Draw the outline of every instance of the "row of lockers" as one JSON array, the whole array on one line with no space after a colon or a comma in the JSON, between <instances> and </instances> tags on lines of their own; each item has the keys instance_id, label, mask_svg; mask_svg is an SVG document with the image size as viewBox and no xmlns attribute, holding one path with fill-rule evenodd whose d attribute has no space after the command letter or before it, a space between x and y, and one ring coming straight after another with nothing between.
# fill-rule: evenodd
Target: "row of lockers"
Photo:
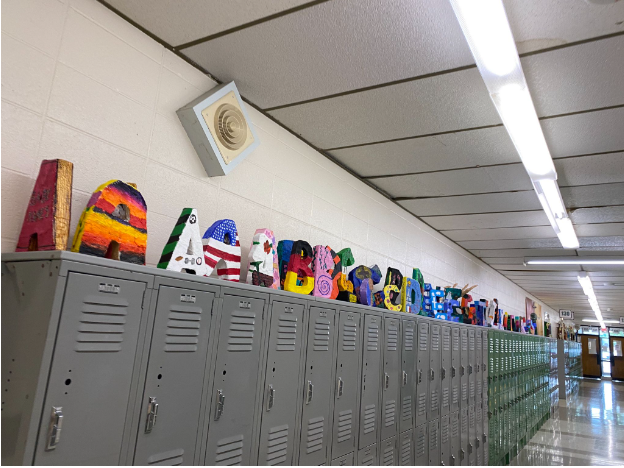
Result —
<instances>
[{"instance_id":1,"label":"row of lockers","mask_svg":"<svg viewBox=\"0 0 624 468\"><path fill-rule=\"evenodd\" d=\"M159 270L63 252L2 255L2 294L3 316L2 333L3 413L3 464L210 464L387 464L419 464L481 464L487 462L488 331L480 327L457 324L416 316Z\"/></svg>"}]
</instances>

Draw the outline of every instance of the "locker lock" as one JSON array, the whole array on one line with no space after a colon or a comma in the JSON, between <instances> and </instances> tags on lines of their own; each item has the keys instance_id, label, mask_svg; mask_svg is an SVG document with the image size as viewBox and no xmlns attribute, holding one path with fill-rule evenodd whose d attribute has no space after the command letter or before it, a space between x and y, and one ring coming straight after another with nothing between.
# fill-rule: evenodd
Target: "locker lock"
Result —
<instances>
[{"instance_id":1,"label":"locker lock","mask_svg":"<svg viewBox=\"0 0 624 468\"><path fill-rule=\"evenodd\" d=\"M59 442L62 428L63 418L62 407L52 407L51 416L48 434L48 440L46 448L47 451L54 450Z\"/></svg>"},{"instance_id":2,"label":"locker lock","mask_svg":"<svg viewBox=\"0 0 624 468\"><path fill-rule=\"evenodd\" d=\"M418 382L419 384L422 383L422 371L420 368L418 371Z\"/></svg>"},{"instance_id":3,"label":"locker lock","mask_svg":"<svg viewBox=\"0 0 624 468\"><path fill-rule=\"evenodd\" d=\"M464 376L465 374L465 367L462 365L460 368L460 376Z\"/></svg>"},{"instance_id":4,"label":"locker lock","mask_svg":"<svg viewBox=\"0 0 624 468\"><path fill-rule=\"evenodd\" d=\"M455 466L455 456L453 455L451 455L451 466Z\"/></svg>"},{"instance_id":5,"label":"locker lock","mask_svg":"<svg viewBox=\"0 0 624 468\"><path fill-rule=\"evenodd\" d=\"M461 456L461 457L462 462L465 458L465 452L463 448L460 450Z\"/></svg>"},{"instance_id":6,"label":"locker lock","mask_svg":"<svg viewBox=\"0 0 624 468\"><path fill-rule=\"evenodd\" d=\"M468 367L468 374L471 375L473 371L473 367L474 366L470 365Z\"/></svg>"}]
</instances>

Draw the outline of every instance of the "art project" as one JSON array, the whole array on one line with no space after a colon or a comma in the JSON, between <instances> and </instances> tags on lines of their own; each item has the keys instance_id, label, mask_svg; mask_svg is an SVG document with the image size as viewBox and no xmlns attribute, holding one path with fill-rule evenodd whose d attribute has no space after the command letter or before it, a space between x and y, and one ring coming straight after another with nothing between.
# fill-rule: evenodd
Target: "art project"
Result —
<instances>
[{"instance_id":1,"label":"art project","mask_svg":"<svg viewBox=\"0 0 624 468\"><path fill-rule=\"evenodd\" d=\"M297 240L293 245L284 283L284 290L298 293L306 295L310 294L314 288L314 274L310 266L313 259L313 253L312 248L308 242Z\"/></svg>"},{"instance_id":2,"label":"art project","mask_svg":"<svg viewBox=\"0 0 624 468\"><path fill-rule=\"evenodd\" d=\"M229 219L224 219L215 222L207 229L202 239L206 268L206 276L210 276L216 267L217 275L220 279L239 282L240 278L241 251L238 234L235 222Z\"/></svg>"},{"instance_id":3,"label":"art project","mask_svg":"<svg viewBox=\"0 0 624 468\"><path fill-rule=\"evenodd\" d=\"M327 298L331 297L333 290L333 286L332 275L335 268L334 257L335 255L332 249L328 246L316 245L313 250L313 262L314 282L313 295L317 297L322 297Z\"/></svg>"},{"instance_id":4,"label":"art project","mask_svg":"<svg viewBox=\"0 0 624 468\"><path fill-rule=\"evenodd\" d=\"M159 263L156 267L173 271L192 273L198 276L204 276L206 273L206 268L198 219L197 210L193 208L184 208L173 230L167 243L164 248Z\"/></svg>"},{"instance_id":5,"label":"art project","mask_svg":"<svg viewBox=\"0 0 624 468\"><path fill-rule=\"evenodd\" d=\"M274 235L272 231L267 229L257 229L254 235L248 256L249 266L246 283L275 289L279 289L280 279L278 267L278 259L277 248Z\"/></svg>"}]
</instances>

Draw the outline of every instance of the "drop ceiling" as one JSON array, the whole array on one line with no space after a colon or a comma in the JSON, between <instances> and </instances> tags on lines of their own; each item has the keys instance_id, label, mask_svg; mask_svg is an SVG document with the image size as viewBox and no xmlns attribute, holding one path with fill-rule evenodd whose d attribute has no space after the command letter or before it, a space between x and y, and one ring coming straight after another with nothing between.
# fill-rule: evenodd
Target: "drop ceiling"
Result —
<instances>
[{"instance_id":1,"label":"drop ceiling","mask_svg":"<svg viewBox=\"0 0 624 468\"><path fill-rule=\"evenodd\" d=\"M622 255L624 245L624 1L602 6L583 0L503 0L526 77L558 174L561 191L582 246L572 251L562 249L532 189L531 183L488 95L449 3L441 0L319 0L310 2L294 0L189 0L182 2L171 0L106 0L105 4L222 82L235 80L244 97L275 120L372 185L419 218L478 257L553 308L574 310L578 319L595 317L576 278L579 267L523 266L523 257L536 256ZM605 320L624 316L624 268L587 266Z\"/></svg>"}]
</instances>

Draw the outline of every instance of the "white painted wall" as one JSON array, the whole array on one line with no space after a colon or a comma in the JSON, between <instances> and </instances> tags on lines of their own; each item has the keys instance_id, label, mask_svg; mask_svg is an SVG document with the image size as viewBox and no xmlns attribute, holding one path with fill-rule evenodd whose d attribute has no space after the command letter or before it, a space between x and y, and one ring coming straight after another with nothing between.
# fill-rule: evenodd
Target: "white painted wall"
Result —
<instances>
[{"instance_id":1,"label":"white painted wall","mask_svg":"<svg viewBox=\"0 0 624 468\"><path fill-rule=\"evenodd\" d=\"M441 286L454 283L479 285L472 297L498 298L501 307L513 314L524 315L525 291L352 176L258 112L248 107L262 144L238 169L226 177L208 178L175 114L176 109L216 85L213 81L93 0L2 0L2 252L13 252L41 159L63 158L75 163L71 235L93 189L110 178L136 183L148 205L148 264L155 265L182 208L197 207L202 231L217 219L230 218L236 221L245 259L255 228L268 227L275 232L277 239L306 239L311 245L328 244L336 251L351 246L357 264L378 264L383 273L389 265L411 276L412 267L420 267L427 282Z\"/></svg>"}]
</instances>

